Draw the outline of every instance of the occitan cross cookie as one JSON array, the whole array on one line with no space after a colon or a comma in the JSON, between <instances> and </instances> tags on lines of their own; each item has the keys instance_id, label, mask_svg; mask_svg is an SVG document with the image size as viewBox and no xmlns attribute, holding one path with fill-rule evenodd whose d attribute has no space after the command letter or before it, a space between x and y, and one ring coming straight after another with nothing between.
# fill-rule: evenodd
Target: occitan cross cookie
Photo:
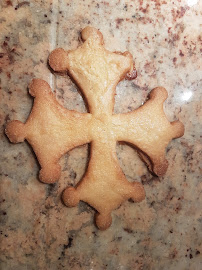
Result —
<instances>
[{"instance_id":1,"label":"occitan cross cookie","mask_svg":"<svg viewBox=\"0 0 202 270\"><path fill-rule=\"evenodd\" d=\"M82 32L82 38L84 42L78 49L66 52L62 49L57 49L52 52L49 58L49 63L53 70L62 72L67 71L83 92L88 103L89 113L81 113L63 108L56 100L49 86L44 80L34 79L29 86L29 92L35 98L34 105L25 125L19 121L11 121L6 128L6 132L11 142L22 142L25 138L32 146L41 166L40 181L47 183L53 183L59 179L61 169L58 163L61 156L70 150L80 145L91 143L91 151L90 160L87 171L83 179L74 187L68 187L63 193L63 201L68 206L76 206L81 199L97 210L96 221L98 228L103 230L108 228L112 222L111 212L126 200L130 198L137 203L143 200L145 196L143 185L137 182L128 182L119 165L116 154L116 141L123 141L134 145L142 158L147 164L151 171L160 176L165 173L168 165L165 156L165 148L172 139L182 136L184 132L184 128L181 122L177 121L170 123L165 116L163 109L163 103L167 97L167 91L160 86L151 91L149 100L142 106L136 110L123 114L113 114L115 89L118 82L125 78L130 79L134 78L136 74L131 53L109 52L103 46L103 35L93 27L86 27Z\"/></svg>"}]
</instances>

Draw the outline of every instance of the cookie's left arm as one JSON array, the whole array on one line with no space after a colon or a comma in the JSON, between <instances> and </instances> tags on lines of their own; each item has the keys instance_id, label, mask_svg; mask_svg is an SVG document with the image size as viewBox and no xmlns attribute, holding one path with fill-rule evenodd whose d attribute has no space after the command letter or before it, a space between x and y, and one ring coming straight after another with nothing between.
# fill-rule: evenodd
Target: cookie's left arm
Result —
<instances>
[{"instance_id":1,"label":"cookie's left arm","mask_svg":"<svg viewBox=\"0 0 202 270\"><path fill-rule=\"evenodd\" d=\"M51 53L49 57L49 64L52 69L57 72L64 72L68 70L69 63L68 58L68 52L61 48L58 48L51 52Z\"/></svg>"}]
</instances>

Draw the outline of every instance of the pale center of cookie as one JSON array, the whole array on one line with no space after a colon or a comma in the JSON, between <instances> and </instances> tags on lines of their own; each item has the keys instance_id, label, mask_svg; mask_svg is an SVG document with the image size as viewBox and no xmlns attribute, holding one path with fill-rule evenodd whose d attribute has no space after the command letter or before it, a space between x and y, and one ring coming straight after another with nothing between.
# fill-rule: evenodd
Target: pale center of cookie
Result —
<instances>
[{"instance_id":1,"label":"pale center of cookie","mask_svg":"<svg viewBox=\"0 0 202 270\"><path fill-rule=\"evenodd\" d=\"M104 143L108 143L110 141L115 139L115 135L113 131L112 124L112 116L100 115L102 116L97 117L93 117L90 126L90 132L92 139L93 140L97 140Z\"/></svg>"}]
</instances>

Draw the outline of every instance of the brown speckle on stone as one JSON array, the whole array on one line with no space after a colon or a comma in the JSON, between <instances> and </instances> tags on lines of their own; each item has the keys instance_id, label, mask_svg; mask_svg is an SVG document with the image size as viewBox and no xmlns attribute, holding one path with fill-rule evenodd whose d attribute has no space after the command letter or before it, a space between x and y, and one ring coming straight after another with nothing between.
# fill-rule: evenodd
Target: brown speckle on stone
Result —
<instances>
[{"instance_id":1,"label":"brown speckle on stone","mask_svg":"<svg viewBox=\"0 0 202 270\"><path fill-rule=\"evenodd\" d=\"M10 0L6 0L7 7L8 6L13 6L12 2Z\"/></svg>"},{"instance_id":2,"label":"brown speckle on stone","mask_svg":"<svg viewBox=\"0 0 202 270\"><path fill-rule=\"evenodd\" d=\"M181 49L179 54L182 58L184 55L182 52L182 51Z\"/></svg>"},{"instance_id":3,"label":"brown speckle on stone","mask_svg":"<svg viewBox=\"0 0 202 270\"><path fill-rule=\"evenodd\" d=\"M177 58L175 56L173 59L173 63L175 64L177 60Z\"/></svg>"},{"instance_id":4,"label":"brown speckle on stone","mask_svg":"<svg viewBox=\"0 0 202 270\"><path fill-rule=\"evenodd\" d=\"M21 7L27 5L25 6L30 6L30 3L28 1L24 1L20 3L15 7L15 10L17 10Z\"/></svg>"},{"instance_id":5,"label":"brown speckle on stone","mask_svg":"<svg viewBox=\"0 0 202 270\"><path fill-rule=\"evenodd\" d=\"M125 20L121 18L118 18L114 21L116 21L116 28L119 28L119 24L120 24Z\"/></svg>"}]
</instances>

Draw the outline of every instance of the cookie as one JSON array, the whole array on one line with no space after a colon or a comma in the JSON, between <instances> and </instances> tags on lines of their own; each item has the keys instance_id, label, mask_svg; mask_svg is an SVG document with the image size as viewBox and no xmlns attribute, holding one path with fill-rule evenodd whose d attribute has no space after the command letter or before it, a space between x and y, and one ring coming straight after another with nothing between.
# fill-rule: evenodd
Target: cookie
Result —
<instances>
[{"instance_id":1,"label":"cookie","mask_svg":"<svg viewBox=\"0 0 202 270\"><path fill-rule=\"evenodd\" d=\"M103 47L103 36L96 28L86 27L82 32L83 44L75 50L67 51L60 48L55 50L50 54L49 63L53 70L59 72L68 72L84 94L88 103L89 113L81 113L64 109L56 100L49 86L45 81L37 79L33 80L30 86L30 94L35 97L34 105L30 115L25 125L18 121L13 121L6 126L6 133L12 142L19 142L25 139L32 145L41 166L40 178L42 182L52 183L58 180L60 176L60 167L58 163L61 156L74 147L87 143L91 143L90 161L86 173L81 181L74 187L69 187L64 190L62 198L65 204L70 207L76 206L80 200L85 201L97 211L95 218L96 223L99 229L104 230L108 228L112 221L111 212L129 198L138 203L145 198L145 192L142 184L137 182L128 182L120 167L116 154L116 141L124 141L133 145L137 148L141 157L148 165L150 170L158 175L162 175L166 172L167 164L165 157L165 148L172 139L182 136L184 131L183 125L178 121L171 123L167 120L163 110L163 103L167 97L167 93L164 88L158 87L151 91L150 98L143 106L132 112L124 114L113 114L115 89L118 82L125 78L132 79L136 77L136 72L133 62L132 55L128 52L123 53L117 52L110 52Z\"/></svg>"}]
</instances>

